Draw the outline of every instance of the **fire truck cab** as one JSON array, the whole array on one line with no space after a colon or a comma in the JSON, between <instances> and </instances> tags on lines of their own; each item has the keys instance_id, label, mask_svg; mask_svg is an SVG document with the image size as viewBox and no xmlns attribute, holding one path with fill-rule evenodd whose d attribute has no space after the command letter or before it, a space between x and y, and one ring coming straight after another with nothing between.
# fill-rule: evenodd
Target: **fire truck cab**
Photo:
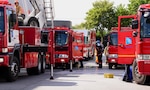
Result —
<instances>
[{"instance_id":1,"label":"fire truck cab","mask_svg":"<svg viewBox=\"0 0 150 90\"><path fill-rule=\"evenodd\" d=\"M72 35L73 39L72 46L72 52L73 56L72 54L73 58L74 66L76 64L80 65L79 62L79 61L82 62L83 58L84 60L83 55L83 50L84 38L83 33L73 31ZM82 64L83 63L81 63L81 64ZM82 68L82 65L81 66Z\"/></svg>"},{"instance_id":2,"label":"fire truck cab","mask_svg":"<svg viewBox=\"0 0 150 90\"><path fill-rule=\"evenodd\" d=\"M93 48L89 45L91 45L91 37L90 33L91 35L90 30L82 30L74 29L75 32L78 32L83 33L84 40L83 47L83 57L85 60L89 60L90 54L90 49Z\"/></svg>"},{"instance_id":3,"label":"fire truck cab","mask_svg":"<svg viewBox=\"0 0 150 90\"><path fill-rule=\"evenodd\" d=\"M113 30L109 33L108 38L108 43L109 43L107 47L105 48L108 48L106 52L108 52L108 54L106 58L107 58L107 61L109 69L113 69L112 68L114 65L116 69L117 65L118 65L118 28L116 27L114 27L110 30Z\"/></svg>"},{"instance_id":4,"label":"fire truck cab","mask_svg":"<svg viewBox=\"0 0 150 90\"><path fill-rule=\"evenodd\" d=\"M133 79L136 83L141 84L145 84L150 82L149 77L150 79L150 47L149 49L150 41L150 33L149 35L150 29L149 31L150 23L150 4L142 4L144 5L140 5L138 10L137 15L121 16L118 17L118 63L123 64L132 65L132 73ZM125 28L127 29L122 30L121 25L121 19L131 18L132 20L133 18L132 23L132 28L130 27ZM129 72L129 68L127 68L127 72ZM129 75L129 73L127 73L127 78Z\"/></svg>"},{"instance_id":5,"label":"fire truck cab","mask_svg":"<svg viewBox=\"0 0 150 90\"><path fill-rule=\"evenodd\" d=\"M29 26L19 26L18 24L18 20L15 10L16 12L16 10L13 5L8 2L8 0L1 0L0 3L0 71L2 76L8 81L13 81L17 80L18 76L19 73L21 68L26 68L27 74L30 75L44 73L45 71L46 55L47 49L48 51L47 46L43 46L42 42L41 41L41 31L42 31L41 27Z\"/></svg>"},{"instance_id":6,"label":"fire truck cab","mask_svg":"<svg viewBox=\"0 0 150 90\"><path fill-rule=\"evenodd\" d=\"M48 27L47 30L50 31L54 32L54 38L53 45L54 43L53 48L53 53L55 58L54 59L55 63L55 67L59 67L64 68L62 69L69 68L69 66L72 71L72 67L71 69L70 65L72 65L72 34L71 25L71 21L59 20L54 20L54 28ZM48 21L48 26L51 26L52 22L51 24L51 21Z\"/></svg>"}]
</instances>

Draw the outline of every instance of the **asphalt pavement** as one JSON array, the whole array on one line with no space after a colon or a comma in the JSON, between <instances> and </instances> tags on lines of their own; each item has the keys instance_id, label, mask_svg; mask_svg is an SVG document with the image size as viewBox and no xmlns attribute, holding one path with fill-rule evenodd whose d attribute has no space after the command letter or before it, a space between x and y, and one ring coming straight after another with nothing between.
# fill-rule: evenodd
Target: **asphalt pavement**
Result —
<instances>
[{"instance_id":1,"label":"asphalt pavement","mask_svg":"<svg viewBox=\"0 0 150 90\"><path fill-rule=\"evenodd\" d=\"M45 70L47 71L43 74L38 75L34 76L28 76L26 73L25 69L23 69L17 81L13 82L6 82L2 80L0 80L0 90L150 90L150 85L140 85L133 82L131 83L122 81L122 77L124 73L124 68L110 69L108 69L108 65L104 62L103 64L103 68L98 68L98 66L94 60L84 61L84 68L74 68L72 73L68 70L56 69L54 69L54 80L50 80L50 74L49 70ZM112 78L105 78L104 75L106 73L110 73L114 75L114 77ZM104 56L103 59L104 61Z\"/></svg>"}]
</instances>

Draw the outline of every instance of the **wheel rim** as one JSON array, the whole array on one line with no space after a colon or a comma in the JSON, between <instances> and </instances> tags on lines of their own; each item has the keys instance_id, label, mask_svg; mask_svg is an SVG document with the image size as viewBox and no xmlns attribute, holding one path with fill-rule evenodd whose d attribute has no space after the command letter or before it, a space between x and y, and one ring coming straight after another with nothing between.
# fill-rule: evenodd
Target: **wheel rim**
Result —
<instances>
[{"instance_id":1,"label":"wheel rim","mask_svg":"<svg viewBox=\"0 0 150 90\"><path fill-rule=\"evenodd\" d=\"M41 69L41 62L39 60L38 67L39 72Z\"/></svg>"},{"instance_id":2,"label":"wheel rim","mask_svg":"<svg viewBox=\"0 0 150 90\"><path fill-rule=\"evenodd\" d=\"M136 65L134 72L137 79L139 79L143 76L140 74L139 74L138 70L138 66Z\"/></svg>"},{"instance_id":3,"label":"wheel rim","mask_svg":"<svg viewBox=\"0 0 150 90\"><path fill-rule=\"evenodd\" d=\"M41 69L41 56L39 56L38 59L38 71L42 70Z\"/></svg>"},{"instance_id":4,"label":"wheel rim","mask_svg":"<svg viewBox=\"0 0 150 90\"><path fill-rule=\"evenodd\" d=\"M13 76L16 76L19 70L18 67L17 63L13 62L11 66L11 72Z\"/></svg>"},{"instance_id":5,"label":"wheel rim","mask_svg":"<svg viewBox=\"0 0 150 90\"><path fill-rule=\"evenodd\" d=\"M36 21L32 21L30 24L30 26L37 26L38 28L38 25Z\"/></svg>"},{"instance_id":6,"label":"wheel rim","mask_svg":"<svg viewBox=\"0 0 150 90\"><path fill-rule=\"evenodd\" d=\"M45 69L46 65L45 59L44 58L43 65L43 69Z\"/></svg>"}]
</instances>

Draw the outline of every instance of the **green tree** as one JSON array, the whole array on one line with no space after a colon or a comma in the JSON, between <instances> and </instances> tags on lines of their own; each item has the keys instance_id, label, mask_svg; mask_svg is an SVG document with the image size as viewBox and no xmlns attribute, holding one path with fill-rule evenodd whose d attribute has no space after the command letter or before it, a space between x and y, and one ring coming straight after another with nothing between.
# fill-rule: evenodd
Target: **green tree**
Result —
<instances>
[{"instance_id":1,"label":"green tree","mask_svg":"<svg viewBox=\"0 0 150 90\"><path fill-rule=\"evenodd\" d=\"M85 23L85 27L88 29L93 29L93 28L100 32L101 35L99 36L103 37L104 36L103 33L104 30L110 30L113 25L114 27L115 18L114 20L115 14L113 4L113 2L109 2L108 0L99 0L93 3L93 8L88 11L87 14L86 19L85 17L86 22Z\"/></svg>"},{"instance_id":2,"label":"green tree","mask_svg":"<svg viewBox=\"0 0 150 90\"><path fill-rule=\"evenodd\" d=\"M136 14L136 13L138 9L139 5L144 4L150 3L150 0L129 0L130 4L129 2L128 6L130 13L131 14Z\"/></svg>"},{"instance_id":3,"label":"green tree","mask_svg":"<svg viewBox=\"0 0 150 90\"><path fill-rule=\"evenodd\" d=\"M72 28L75 29L84 29L85 27L85 23L81 23L81 24L73 26Z\"/></svg>"},{"instance_id":4,"label":"green tree","mask_svg":"<svg viewBox=\"0 0 150 90\"><path fill-rule=\"evenodd\" d=\"M118 5L115 9L115 20L116 18L115 22L116 21L115 25L117 28L118 24L118 16L130 15L128 8L125 7L125 5L122 4ZM124 19L126 20L122 20L122 25L124 26L128 26L129 24L130 21L131 23L130 19Z\"/></svg>"}]
</instances>

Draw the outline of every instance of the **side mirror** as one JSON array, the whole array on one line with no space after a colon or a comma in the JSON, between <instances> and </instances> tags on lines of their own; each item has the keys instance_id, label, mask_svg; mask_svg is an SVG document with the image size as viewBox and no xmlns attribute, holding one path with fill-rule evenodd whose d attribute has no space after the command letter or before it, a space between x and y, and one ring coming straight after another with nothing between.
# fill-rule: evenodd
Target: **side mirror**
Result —
<instances>
[{"instance_id":1,"label":"side mirror","mask_svg":"<svg viewBox=\"0 0 150 90\"><path fill-rule=\"evenodd\" d=\"M48 44L48 43L49 39L48 41L49 33L47 32L41 31L41 43Z\"/></svg>"},{"instance_id":2,"label":"side mirror","mask_svg":"<svg viewBox=\"0 0 150 90\"><path fill-rule=\"evenodd\" d=\"M16 14L10 14L10 22L16 22Z\"/></svg>"},{"instance_id":3,"label":"side mirror","mask_svg":"<svg viewBox=\"0 0 150 90\"><path fill-rule=\"evenodd\" d=\"M132 29L138 29L138 20L136 19L137 20L132 20Z\"/></svg>"},{"instance_id":4,"label":"side mirror","mask_svg":"<svg viewBox=\"0 0 150 90\"><path fill-rule=\"evenodd\" d=\"M132 37L137 37L138 32L137 31L133 31L132 35L134 36Z\"/></svg>"}]
</instances>

